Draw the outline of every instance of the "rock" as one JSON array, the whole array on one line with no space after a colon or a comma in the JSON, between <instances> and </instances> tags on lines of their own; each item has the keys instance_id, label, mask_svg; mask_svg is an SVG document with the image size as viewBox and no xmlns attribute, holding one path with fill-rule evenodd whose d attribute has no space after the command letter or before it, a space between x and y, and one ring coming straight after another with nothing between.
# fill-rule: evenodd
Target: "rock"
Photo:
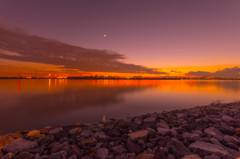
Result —
<instances>
[{"instance_id":1,"label":"rock","mask_svg":"<svg viewBox=\"0 0 240 159\"><path fill-rule=\"evenodd\" d=\"M28 137L40 134L40 131L38 130L33 130L29 132L28 133L27 135Z\"/></svg>"},{"instance_id":2,"label":"rock","mask_svg":"<svg viewBox=\"0 0 240 159\"><path fill-rule=\"evenodd\" d=\"M74 128L70 130L69 131L70 136L71 135L76 133L80 133L82 130L82 128Z\"/></svg>"},{"instance_id":3,"label":"rock","mask_svg":"<svg viewBox=\"0 0 240 159\"><path fill-rule=\"evenodd\" d=\"M137 159L136 155L133 153L122 153L122 154L115 156L114 159Z\"/></svg>"},{"instance_id":4,"label":"rock","mask_svg":"<svg viewBox=\"0 0 240 159\"><path fill-rule=\"evenodd\" d=\"M120 133L119 129L114 128L110 130L107 132L107 135L113 137L117 137L121 135L121 131Z\"/></svg>"},{"instance_id":5,"label":"rock","mask_svg":"<svg viewBox=\"0 0 240 159\"><path fill-rule=\"evenodd\" d=\"M220 157L214 154L212 155L203 157L205 158L203 159L222 159Z\"/></svg>"},{"instance_id":6,"label":"rock","mask_svg":"<svg viewBox=\"0 0 240 159\"><path fill-rule=\"evenodd\" d=\"M213 127L211 127L206 129L205 128L204 133L210 136L211 137L215 138L220 141L224 140L223 139L223 134L217 129Z\"/></svg>"},{"instance_id":7,"label":"rock","mask_svg":"<svg viewBox=\"0 0 240 159\"><path fill-rule=\"evenodd\" d=\"M240 132L240 128L238 127L237 129L236 127L234 131L236 132Z\"/></svg>"},{"instance_id":8,"label":"rock","mask_svg":"<svg viewBox=\"0 0 240 159\"><path fill-rule=\"evenodd\" d=\"M184 132L182 135L184 139L188 140L189 141L195 141L200 139L201 137L200 138L199 134L195 133Z\"/></svg>"},{"instance_id":9,"label":"rock","mask_svg":"<svg viewBox=\"0 0 240 159\"><path fill-rule=\"evenodd\" d=\"M34 155L29 153L29 152L24 151L20 153L16 158L17 159L34 159Z\"/></svg>"},{"instance_id":10,"label":"rock","mask_svg":"<svg viewBox=\"0 0 240 159\"><path fill-rule=\"evenodd\" d=\"M67 153L66 151L60 151L55 153L54 153L50 155L49 159L66 159Z\"/></svg>"},{"instance_id":11,"label":"rock","mask_svg":"<svg viewBox=\"0 0 240 159\"><path fill-rule=\"evenodd\" d=\"M21 138L22 138L22 134L20 133L10 133L3 136L0 136L0 150L7 144L9 144L16 139Z\"/></svg>"},{"instance_id":12,"label":"rock","mask_svg":"<svg viewBox=\"0 0 240 159\"><path fill-rule=\"evenodd\" d=\"M55 153L63 149L63 147L60 143L56 142L53 143L49 145L50 149L50 154Z\"/></svg>"},{"instance_id":13,"label":"rock","mask_svg":"<svg viewBox=\"0 0 240 159\"><path fill-rule=\"evenodd\" d=\"M146 130L142 130L140 131L134 132L127 135L129 136L131 140L136 140L142 138L146 138L148 135L148 131Z\"/></svg>"},{"instance_id":14,"label":"rock","mask_svg":"<svg viewBox=\"0 0 240 159\"><path fill-rule=\"evenodd\" d=\"M231 117L226 115L223 115L222 118L223 121L230 122L235 120Z\"/></svg>"},{"instance_id":15,"label":"rock","mask_svg":"<svg viewBox=\"0 0 240 159\"><path fill-rule=\"evenodd\" d=\"M92 134L92 132L90 130L86 129L82 129L81 134L82 137L87 138L91 136Z\"/></svg>"},{"instance_id":16,"label":"rock","mask_svg":"<svg viewBox=\"0 0 240 159\"><path fill-rule=\"evenodd\" d=\"M49 159L51 157L48 155L44 155L42 156L35 156L35 158L33 159Z\"/></svg>"},{"instance_id":17,"label":"rock","mask_svg":"<svg viewBox=\"0 0 240 159\"><path fill-rule=\"evenodd\" d=\"M104 148L99 148L97 151L96 155L96 159L107 159L108 155L109 151L108 153L108 149Z\"/></svg>"},{"instance_id":18,"label":"rock","mask_svg":"<svg viewBox=\"0 0 240 159\"><path fill-rule=\"evenodd\" d=\"M161 123L157 123L157 127L169 129L169 128L168 124Z\"/></svg>"},{"instance_id":19,"label":"rock","mask_svg":"<svg viewBox=\"0 0 240 159\"><path fill-rule=\"evenodd\" d=\"M175 159L175 156L171 154L168 154L168 155L167 159ZM163 158L159 158L157 159L161 159Z\"/></svg>"},{"instance_id":20,"label":"rock","mask_svg":"<svg viewBox=\"0 0 240 159\"><path fill-rule=\"evenodd\" d=\"M174 154L178 157L183 157L183 156L191 154L190 150L182 143L176 139L174 138L172 138L170 149L173 154Z\"/></svg>"},{"instance_id":21,"label":"rock","mask_svg":"<svg viewBox=\"0 0 240 159\"><path fill-rule=\"evenodd\" d=\"M41 145L50 143L54 141L55 141L55 139L53 135L49 135L45 136L45 135L41 137L40 137L38 141Z\"/></svg>"},{"instance_id":22,"label":"rock","mask_svg":"<svg viewBox=\"0 0 240 159\"><path fill-rule=\"evenodd\" d=\"M176 137L180 134L176 131L176 128L172 128L170 131L173 136Z\"/></svg>"},{"instance_id":23,"label":"rock","mask_svg":"<svg viewBox=\"0 0 240 159\"><path fill-rule=\"evenodd\" d=\"M89 137L91 138L84 139L82 142L82 144L92 144L97 142L96 138L94 137Z\"/></svg>"},{"instance_id":24,"label":"rock","mask_svg":"<svg viewBox=\"0 0 240 159\"><path fill-rule=\"evenodd\" d=\"M177 117L178 119L182 118L186 116L184 113L177 113Z\"/></svg>"},{"instance_id":25,"label":"rock","mask_svg":"<svg viewBox=\"0 0 240 159\"><path fill-rule=\"evenodd\" d=\"M135 124L140 125L141 125L142 121L138 118L135 118L134 121Z\"/></svg>"},{"instance_id":26,"label":"rock","mask_svg":"<svg viewBox=\"0 0 240 159\"><path fill-rule=\"evenodd\" d=\"M154 155L154 159L167 159L172 156L168 156L168 158L162 150L158 150L156 151L155 151ZM174 157L174 159L175 159L175 158Z\"/></svg>"},{"instance_id":27,"label":"rock","mask_svg":"<svg viewBox=\"0 0 240 159\"><path fill-rule=\"evenodd\" d=\"M5 155L0 158L2 159L13 159L14 154L11 152L10 152Z\"/></svg>"},{"instance_id":28,"label":"rock","mask_svg":"<svg viewBox=\"0 0 240 159\"><path fill-rule=\"evenodd\" d=\"M236 144L240 144L240 140L239 140L236 138L228 135L224 135L223 140L226 142L230 142Z\"/></svg>"},{"instance_id":29,"label":"rock","mask_svg":"<svg viewBox=\"0 0 240 159\"><path fill-rule=\"evenodd\" d=\"M139 153L143 150L142 149L139 145L134 142L130 140L127 140L127 142L126 147L129 152L138 154Z\"/></svg>"},{"instance_id":30,"label":"rock","mask_svg":"<svg viewBox=\"0 0 240 159\"><path fill-rule=\"evenodd\" d=\"M62 127L58 127L56 128L55 128L49 131L48 134L53 135L58 133L64 130L63 129Z\"/></svg>"},{"instance_id":31,"label":"rock","mask_svg":"<svg viewBox=\"0 0 240 159\"><path fill-rule=\"evenodd\" d=\"M73 155L69 157L67 158L69 159L78 159L77 156L78 155Z\"/></svg>"},{"instance_id":32,"label":"rock","mask_svg":"<svg viewBox=\"0 0 240 159\"><path fill-rule=\"evenodd\" d=\"M170 133L170 129L164 128L162 128L158 127L157 130L159 134L164 136Z\"/></svg>"},{"instance_id":33,"label":"rock","mask_svg":"<svg viewBox=\"0 0 240 159\"><path fill-rule=\"evenodd\" d=\"M193 151L194 153L198 153L204 155L204 156L206 155L217 154L215 155L225 156L229 155L228 151L226 150L222 147L221 146L208 143L204 142L197 141L193 143L189 146L189 149Z\"/></svg>"},{"instance_id":34,"label":"rock","mask_svg":"<svg viewBox=\"0 0 240 159\"><path fill-rule=\"evenodd\" d=\"M153 154L145 153L141 153L136 157L139 159L153 159L154 157L154 155Z\"/></svg>"},{"instance_id":35,"label":"rock","mask_svg":"<svg viewBox=\"0 0 240 159\"><path fill-rule=\"evenodd\" d=\"M27 150L32 149L37 146L38 146L37 142L35 142L27 140L20 138L13 141L13 142L7 145L3 148L4 151L9 152L14 152L14 153L16 152L23 151Z\"/></svg>"},{"instance_id":36,"label":"rock","mask_svg":"<svg viewBox=\"0 0 240 159\"><path fill-rule=\"evenodd\" d=\"M145 118L144 121L145 122L155 122L156 120L156 118L154 117L147 117L149 118Z\"/></svg>"},{"instance_id":37,"label":"rock","mask_svg":"<svg viewBox=\"0 0 240 159\"><path fill-rule=\"evenodd\" d=\"M186 155L180 159L202 159L199 155L195 154L190 154L192 155Z\"/></svg>"},{"instance_id":38,"label":"rock","mask_svg":"<svg viewBox=\"0 0 240 159\"><path fill-rule=\"evenodd\" d=\"M104 132L96 132L94 136L97 138L105 140L109 138Z\"/></svg>"},{"instance_id":39,"label":"rock","mask_svg":"<svg viewBox=\"0 0 240 159\"><path fill-rule=\"evenodd\" d=\"M125 146L124 148L122 145L117 145L119 146L115 146L111 149L114 151L118 153L121 153L126 152Z\"/></svg>"}]
</instances>

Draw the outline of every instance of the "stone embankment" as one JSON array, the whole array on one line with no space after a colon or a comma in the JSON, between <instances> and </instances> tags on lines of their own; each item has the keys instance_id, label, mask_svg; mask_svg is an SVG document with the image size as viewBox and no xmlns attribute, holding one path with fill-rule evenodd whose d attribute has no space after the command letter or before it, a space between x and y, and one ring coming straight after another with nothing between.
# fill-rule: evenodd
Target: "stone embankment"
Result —
<instances>
[{"instance_id":1,"label":"stone embankment","mask_svg":"<svg viewBox=\"0 0 240 159\"><path fill-rule=\"evenodd\" d=\"M41 130L24 131L20 131L16 133L10 133L0 137L0 159L78 159L76 158L88 159L94 158L99 159L234 159L240 157L240 103L229 103L227 104L215 104L187 109L177 110L166 112L148 114L140 116L123 119L112 119L108 121L88 124L77 124L69 126L53 127L47 127Z\"/></svg>"}]
</instances>

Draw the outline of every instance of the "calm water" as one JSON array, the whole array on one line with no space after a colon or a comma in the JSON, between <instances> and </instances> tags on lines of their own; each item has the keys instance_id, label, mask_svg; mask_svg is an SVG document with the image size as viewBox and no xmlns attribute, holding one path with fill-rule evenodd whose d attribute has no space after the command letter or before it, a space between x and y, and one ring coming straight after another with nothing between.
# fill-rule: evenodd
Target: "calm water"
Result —
<instances>
[{"instance_id":1,"label":"calm water","mask_svg":"<svg viewBox=\"0 0 240 159\"><path fill-rule=\"evenodd\" d=\"M227 102L240 101L240 81L219 81L211 80L207 81L189 80L105 80L76 80L54 79L29 80L0 80L0 134L25 129L38 129L46 126L65 125L80 122L87 122L100 121L104 118L121 118L131 116L139 115L152 112L159 112L165 110L169 110L183 108L187 108L195 106L208 104L216 101Z\"/></svg>"}]
</instances>

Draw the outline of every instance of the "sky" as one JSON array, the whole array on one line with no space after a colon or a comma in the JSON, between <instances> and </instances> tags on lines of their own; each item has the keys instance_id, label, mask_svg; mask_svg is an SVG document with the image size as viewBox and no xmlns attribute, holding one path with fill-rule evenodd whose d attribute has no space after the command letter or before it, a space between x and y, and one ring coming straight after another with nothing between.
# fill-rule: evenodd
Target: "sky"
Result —
<instances>
[{"instance_id":1,"label":"sky","mask_svg":"<svg viewBox=\"0 0 240 159\"><path fill-rule=\"evenodd\" d=\"M144 0L121 0L117 1L107 0L83 0L79 1L73 0L54 0L50 1L38 0L0 0L0 23L9 27L15 28L15 31L21 32L25 34L38 36L87 49L95 49L101 52L105 50L103 54L110 52L114 52L118 57L108 61L114 61L114 63L107 62L109 66L117 65L118 68L131 66L130 72L128 69L122 70L116 69L116 71L96 66L102 69L80 69L84 66L71 67L66 65L66 62L51 62L46 58L41 60L35 59L33 55L27 59L25 58L2 57L5 61L4 67L9 63L5 60L11 60L38 63L56 66L57 65L62 65L69 69L76 69L87 72L126 72L131 73L144 71L153 74L157 70L163 75L170 72L175 75L181 75L185 74L194 75L206 75L201 72L206 72L210 75L219 75L217 72L230 69L236 71L240 64L240 0L234 0ZM6 48L11 50L17 51L17 48ZM81 54L74 54L74 58L77 56L84 56ZM101 65L105 62L101 60ZM234 76L238 75L238 71Z\"/></svg>"}]
</instances>

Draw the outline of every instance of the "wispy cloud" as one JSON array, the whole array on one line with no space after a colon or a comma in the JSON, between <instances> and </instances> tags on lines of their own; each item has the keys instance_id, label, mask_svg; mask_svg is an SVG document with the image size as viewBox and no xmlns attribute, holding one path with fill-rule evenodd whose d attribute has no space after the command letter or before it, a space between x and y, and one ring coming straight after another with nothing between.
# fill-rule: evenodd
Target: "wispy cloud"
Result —
<instances>
[{"instance_id":1,"label":"wispy cloud","mask_svg":"<svg viewBox=\"0 0 240 159\"><path fill-rule=\"evenodd\" d=\"M129 73L144 72L149 73L166 74L163 72L158 72L152 69L139 65L125 63L120 61L126 58L123 55L112 51L106 50L89 49L71 45L63 43L58 41L40 37L36 36L29 35L22 31L22 29L12 30L0 27L0 58L29 62L33 62L40 63L58 65L64 65L66 69L78 69L79 71L94 72L114 72Z\"/></svg>"},{"instance_id":2,"label":"wispy cloud","mask_svg":"<svg viewBox=\"0 0 240 159\"><path fill-rule=\"evenodd\" d=\"M236 66L232 68L226 68L222 70L214 72L199 71L193 72L189 72L188 75L198 76L203 77L218 77L233 78L239 78L240 76L240 68L237 66Z\"/></svg>"}]
</instances>

